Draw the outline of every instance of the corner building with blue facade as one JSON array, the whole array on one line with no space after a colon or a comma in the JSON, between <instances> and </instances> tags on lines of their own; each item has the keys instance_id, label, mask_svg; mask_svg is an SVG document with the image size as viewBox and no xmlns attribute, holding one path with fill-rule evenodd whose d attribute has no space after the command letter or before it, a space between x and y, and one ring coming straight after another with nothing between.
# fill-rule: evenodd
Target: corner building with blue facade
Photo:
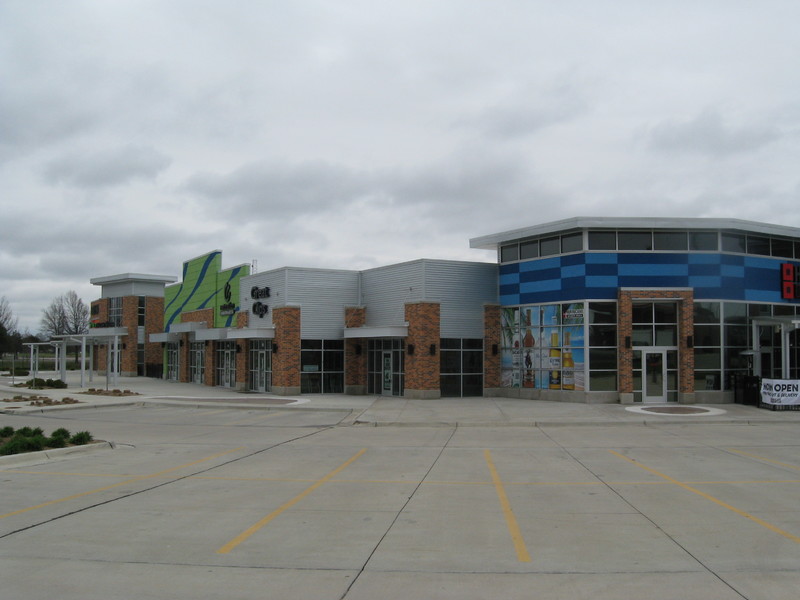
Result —
<instances>
[{"instance_id":1,"label":"corner building with blue facade","mask_svg":"<svg viewBox=\"0 0 800 600\"><path fill-rule=\"evenodd\" d=\"M161 372L164 379L284 395L320 393L372 394L431 399L452 396L500 396L542 400L599 403L722 403L735 401L745 378L800 379L798 340L800 282L800 229L736 219L576 217L471 239L471 247L497 251L497 263L422 259L360 271L286 267L255 273L246 264L224 269L219 249L184 262L182 277L126 274L92 280L103 285L102 298L92 305L98 326L114 325L121 346L123 374ZM146 303L163 308L163 325L142 327L140 320L155 321L153 309L143 318ZM125 282L147 282L149 301Z\"/></svg>"},{"instance_id":2,"label":"corner building with blue facade","mask_svg":"<svg viewBox=\"0 0 800 600\"><path fill-rule=\"evenodd\" d=\"M798 275L800 271L800 229L735 219L673 218L602 218L578 217L471 239L471 247L497 250L498 259L499 334L487 354L487 384L486 394L584 402L655 402L710 403L732 402L744 375L796 380L798 374ZM498 376L490 375L492 361Z\"/></svg>"}]
</instances>

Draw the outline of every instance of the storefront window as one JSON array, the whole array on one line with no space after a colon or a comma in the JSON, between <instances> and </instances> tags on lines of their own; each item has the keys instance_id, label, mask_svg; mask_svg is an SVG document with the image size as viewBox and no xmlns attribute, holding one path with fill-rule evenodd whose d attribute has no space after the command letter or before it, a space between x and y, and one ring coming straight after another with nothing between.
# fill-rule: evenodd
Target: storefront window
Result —
<instances>
[{"instance_id":1,"label":"storefront window","mask_svg":"<svg viewBox=\"0 0 800 600\"><path fill-rule=\"evenodd\" d=\"M515 387L541 389L585 390L585 348L584 303L566 303L562 304L527 305L519 308L513 307L502 309L502 387Z\"/></svg>"},{"instance_id":2,"label":"storefront window","mask_svg":"<svg viewBox=\"0 0 800 600\"><path fill-rule=\"evenodd\" d=\"M342 393L344 389L344 340L301 340L301 393Z\"/></svg>"},{"instance_id":3,"label":"storefront window","mask_svg":"<svg viewBox=\"0 0 800 600\"><path fill-rule=\"evenodd\" d=\"M440 392L443 397L483 396L483 339L440 339Z\"/></svg>"}]
</instances>

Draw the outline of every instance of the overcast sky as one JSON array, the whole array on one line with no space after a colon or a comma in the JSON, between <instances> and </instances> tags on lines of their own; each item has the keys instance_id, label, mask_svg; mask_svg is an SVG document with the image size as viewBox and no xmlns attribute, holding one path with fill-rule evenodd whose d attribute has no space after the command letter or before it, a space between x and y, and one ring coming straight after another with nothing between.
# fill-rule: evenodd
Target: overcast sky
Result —
<instances>
[{"instance_id":1,"label":"overcast sky","mask_svg":"<svg viewBox=\"0 0 800 600\"><path fill-rule=\"evenodd\" d=\"M800 227L800 3L796 0L672 0L663 3L638 0L393 0L152 0L0 0L0 296L6 296L22 328L38 331L42 309L55 297L73 289L88 303L101 294L90 278L128 272L179 275L183 261L214 249L222 249L224 268L257 260L259 272L284 265L360 269L423 257L491 261L491 252L469 249L469 238L573 216L670 216L743 218Z\"/></svg>"}]
</instances>

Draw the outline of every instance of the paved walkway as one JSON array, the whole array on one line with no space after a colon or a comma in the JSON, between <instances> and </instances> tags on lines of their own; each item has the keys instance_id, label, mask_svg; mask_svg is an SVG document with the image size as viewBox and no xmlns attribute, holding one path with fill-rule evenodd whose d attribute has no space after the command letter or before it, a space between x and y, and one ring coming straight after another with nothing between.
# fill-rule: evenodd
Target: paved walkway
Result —
<instances>
[{"instance_id":1,"label":"paved walkway","mask_svg":"<svg viewBox=\"0 0 800 600\"><path fill-rule=\"evenodd\" d=\"M354 396L339 394L309 394L298 396L284 396L238 392L232 389L173 382L143 377L120 377L115 385L108 386L104 376L95 376L94 381L80 388L80 373L70 372L67 377L68 388L61 390L31 390L13 387L11 377L0 377L0 412L34 412L144 403L199 405L272 410L309 410L346 412L350 415L346 422L379 426L389 425L530 426L559 424L572 425L672 423L774 423L800 422L800 411L777 411L736 404L686 406L682 405L663 405L656 407L639 405L563 403L495 397L418 400L370 395ZM58 404L51 406L31 406L31 396L46 397L57 403L67 398L77 400L78 404ZM39 373L42 378L57 378L57 373ZM114 395L114 390L131 393L125 395ZM99 393L86 393L92 387ZM25 378L16 378L17 384Z\"/></svg>"}]
</instances>

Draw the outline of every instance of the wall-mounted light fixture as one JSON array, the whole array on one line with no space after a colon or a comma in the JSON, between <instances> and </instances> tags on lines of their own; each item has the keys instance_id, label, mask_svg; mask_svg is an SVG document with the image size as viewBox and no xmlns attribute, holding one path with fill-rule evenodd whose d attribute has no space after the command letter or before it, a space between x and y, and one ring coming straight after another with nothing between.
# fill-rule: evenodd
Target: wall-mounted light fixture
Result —
<instances>
[{"instance_id":1,"label":"wall-mounted light fixture","mask_svg":"<svg viewBox=\"0 0 800 600\"><path fill-rule=\"evenodd\" d=\"M436 346L435 344L431 344L429 348L429 353L432 357L433 356L436 354Z\"/></svg>"},{"instance_id":2,"label":"wall-mounted light fixture","mask_svg":"<svg viewBox=\"0 0 800 600\"><path fill-rule=\"evenodd\" d=\"M278 345L277 343L273 343L272 346L272 352L273 354L277 354L278 352Z\"/></svg>"},{"instance_id":3,"label":"wall-mounted light fixture","mask_svg":"<svg viewBox=\"0 0 800 600\"><path fill-rule=\"evenodd\" d=\"M630 349L631 347L631 338L630 336L626 336L625 339L625 347L626 349Z\"/></svg>"},{"instance_id":4,"label":"wall-mounted light fixture","mask_svg":"<svg viewBox=\"0 0 800 600\"><path fill-rule=\"evenodd\" d=\"M408 356L409 355L413 355L414 353L414 344L408 344L407 349Z\"/></svg>"},{"instance_id":5,"label":"wall-mounted light fixture","mask_svg":"<svg viewBox=\"0 0 800 600\"><path fill-rule=\"evenodd\" d=\"M493 344L492 347L492 355L497 355L499 351L498 346L498 344Z\"/></svg>"},{"instance_id":6,"label":"wall-mounted light fixture","mask_svg":"<svg viewBox=\"0 0 800 600\"><path fill-rule=\"evenodd\" d=\"M693 348L693 337L692 335L688 335L686 339L686 344L687 348Z\"/></svg>"},{"instance_id":7,"label":"wall-mounted light fixture","mask_svg":"<svg viewBox=\"0 0 800 600\"><path fill-rule=\"evenodd\" d=\"M360 356L362 351L361 345L360 344L356 344L354 348L354 351L356 356Z\"/></svg>"}]
</instances>

